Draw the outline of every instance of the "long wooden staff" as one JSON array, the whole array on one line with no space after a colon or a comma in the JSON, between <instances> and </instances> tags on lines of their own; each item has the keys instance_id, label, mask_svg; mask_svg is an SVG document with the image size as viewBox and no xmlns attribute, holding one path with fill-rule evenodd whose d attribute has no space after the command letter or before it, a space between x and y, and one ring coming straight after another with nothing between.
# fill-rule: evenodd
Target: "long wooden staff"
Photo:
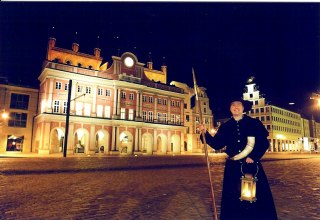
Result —
<instances>
[{"instance_id":1,"label":"long wooden staff","mask_svg":"<svg viewBox=\"0 0 320 220\"><path fill-rule=\"evenodd\" d=\"M210 184L212 199L213 208L214 214L214 219L217 220L218 220L217 212L216 208L214 192L212 184L212 181L210 169L210 164L208 156L208 150L206 141L205 136L205 131L201 131L201 133L203 141L205 151L205 155L206 159L208 172L209 176ZM203 121L201 107L198 95L198 88L194 71L193 67L192 70L194 86L195 93L198 106L199 113L200 117L200 123L203 124Z\"/></svg>"}]
</instances>

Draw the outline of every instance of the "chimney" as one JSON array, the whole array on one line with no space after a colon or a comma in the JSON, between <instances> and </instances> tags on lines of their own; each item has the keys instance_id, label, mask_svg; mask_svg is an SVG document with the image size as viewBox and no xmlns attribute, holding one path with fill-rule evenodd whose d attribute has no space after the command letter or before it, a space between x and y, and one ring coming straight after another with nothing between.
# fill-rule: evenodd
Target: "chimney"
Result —
<instances>
[{"instance_id":1,"label":"chimney","mask_svg":"<svg viewBox=\"0 0 320 220\"><path fill-rule=\"evenodd\" d=\"M167 72L167 67L165 63L165 57L163 57L163 63L161 67L161 70L166 76Z\"/></svg>"},{"instance_id":2,"label":"chimney","mask_svg":"<svg viewBox=\"0 0 320 220\"><path fill-rule=\"evenodd\" d=\"M72 47L72 51L76 53L79 51L79 44L77 43L78 41L77 31L75 34L74 44L73 42Z\"/></svg>"},{"instance_id":3,"label":"chimney","mask_svg":"<svg viewBox=\"0 0 320 220\"><path fill-rule=\"evenodd\" d=\"M153 68L153 64L151 56L151 52L149 52L149 56L147 64L148 69L152 70Z\"/></svg>"},{"instance_id":4,"label":"chimney","mask_svg":"<svg viewBox=\"0 0 320 220\"><path fill-rule=\"evenodd\" d=\"M100 55L101 49L97 48L94 48L94 54L96 58L100 58Z\"/></svg>"},{"instance_id":5,"label":"chimney","mask_svg":"<svg viewBox=\"0 0 320 220\"><path fill-rule=\"evenodd\" d=\"M101 50L99 44L99 36L97 36L96 47L94 49L94 54L96 58L100 58L100 54Z\"/></svg>"},{"instance_id":6,"label":"chimney","mask_svg":"<svg viewBox=\"0 0 320 220\"><path fill-rule=\"evenodd\" d=\"M54 28L53 26L50 32L50 36L48 40L47 52L47 56L46 58L47 60L51 59L50 55L51 53L51 49L55 47L56 39L54 36Z\"/></svg>"}]
</instances>

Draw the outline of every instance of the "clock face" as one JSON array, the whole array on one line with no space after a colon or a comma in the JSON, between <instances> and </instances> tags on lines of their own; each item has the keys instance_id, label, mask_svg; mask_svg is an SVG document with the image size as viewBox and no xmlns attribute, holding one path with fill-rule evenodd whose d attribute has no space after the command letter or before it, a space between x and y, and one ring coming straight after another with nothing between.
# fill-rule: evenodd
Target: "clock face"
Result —
<instances>
[{"instance_id":1,"label":"clock face","mask_svg":"<svg viewBox=\"0 0 320 220\"><path fill-rule=\"evenodd\" d=\"M130 57L126 57L124 60L125 65L128 67L132 67L134 64L134 60Z\"/></svg>"}]
</instances>

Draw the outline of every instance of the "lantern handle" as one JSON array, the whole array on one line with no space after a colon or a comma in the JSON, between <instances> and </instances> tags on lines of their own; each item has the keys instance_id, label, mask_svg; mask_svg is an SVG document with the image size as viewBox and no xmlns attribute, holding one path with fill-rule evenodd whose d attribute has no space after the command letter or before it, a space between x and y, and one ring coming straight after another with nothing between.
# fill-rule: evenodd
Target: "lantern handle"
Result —
<instances>
[{"instance_id":1,"label":"lantern handle","mask_svg":"<svg viewBox=\"0 0 320 220\"><path fill-rule=\"evenodd\" d=\"M254 176L255 179L258 173L259 169L258 163L256 163L257 169L257 171L255 175ZM242 163L241 166L241 172L243 175L244 177L245 175L243 171L243 164L245 163Z\"/></svg>"}]
</instances>

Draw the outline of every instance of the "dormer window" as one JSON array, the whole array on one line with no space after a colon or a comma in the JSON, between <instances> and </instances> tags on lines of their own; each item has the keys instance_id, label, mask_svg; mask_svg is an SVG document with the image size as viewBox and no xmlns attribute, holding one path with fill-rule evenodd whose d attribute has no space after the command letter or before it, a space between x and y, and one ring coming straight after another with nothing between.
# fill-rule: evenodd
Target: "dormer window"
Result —
<instances>
[{"instance_id":1,"label":"dormer window","mask_svg":"<svg viewBox=\"0 0 320 220\"><path fill-rule=\"evenodd\" d=\"M78 63L77 66L80 67L83 65L80 63Z\"/></svg>"},{"instance_id":2,"label":"dormer window","mask_svg":"<svg viewBox=\"0 0 320 220\"><path fill-rule=\"evenodd\" d=\"M71 61L69 60L67 60L66 63L67 65L71 65Z\"/></svg>"},{"instance_id":3,"label":"dormer window","mask_svg":"<svg viewBox=\"0 0 320 220\"><path fill-rule=\"evenodd\" d=\"M87 68L92 69L93 68L92 65L88 65L90 66Z\"/></svg>"}]
</instances>

